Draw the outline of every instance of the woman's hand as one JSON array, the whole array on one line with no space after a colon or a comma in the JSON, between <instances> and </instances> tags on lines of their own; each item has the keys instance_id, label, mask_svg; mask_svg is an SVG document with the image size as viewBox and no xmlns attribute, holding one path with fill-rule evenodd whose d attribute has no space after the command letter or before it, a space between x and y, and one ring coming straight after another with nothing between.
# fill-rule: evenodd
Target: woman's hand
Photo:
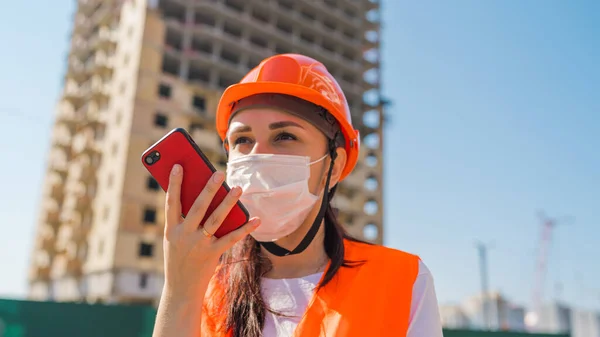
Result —
<instances>
[{"instance_id":1,"label":"woman's hand","mask_svg":"<svg viewBox=\"0 0 600 337\"><path fill-rule=\"evenodd\" d=\"M166 219L164 238L165 284L164 290L171 299L189 300L202 302L204 296L210 280L214 273L220 256L228 249L258 227L260 220L255 218L236 230L220 238L212 236L207 236L204 230L210 234L214 234L238 200L242 192L240 187L233 187L223 201L207 219L203 230L199 225L205 214L209 205L221 186L225 175L221 172L215 173L195 201L184 221L181 216L180 190L184 172L180 165L175 165L172 170L166 197L165 209Z\"/></svg>"}]
</instances>

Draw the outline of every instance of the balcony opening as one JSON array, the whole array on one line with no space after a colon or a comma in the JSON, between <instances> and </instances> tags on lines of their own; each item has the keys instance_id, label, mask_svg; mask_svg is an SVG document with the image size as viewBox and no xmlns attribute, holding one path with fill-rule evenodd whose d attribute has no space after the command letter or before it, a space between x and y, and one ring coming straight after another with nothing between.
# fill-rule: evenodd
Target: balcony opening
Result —
<instances>
[{"instance_id":1,"label":"balcony opening","mask_svg":"<svg viewBox=\"0 0 600 337\"><path fill-rule=\"evenodd\" d=\"M218 82L219 88L220 86L223 90L224 89L238 82L238 80L226 75L221 75Z\"/></svg>"},{"instance_id":2,"label":"balcony opening","mask_svg":"<svg viewBox=\"0 0 600 337\"><path fill-rule=\"evenodd\" d=\"M291 34L293 31L292 25L288 22L282 21L278 21L276 25L277 29L285 33Z\"/></svg>"},{"instance_id":3,"label":"balcony opening","mask_svg":"<svg viewBox=\"0 0 600 337\"><path fill-rule=\"evenodd\" d=\"M355 78L353 74L349 73L344 73L341 78L346 82L351 85L354 84Z\"/></svg>"},{"instance_id":4,"label":"balcony opening","mask_svg":"<svg viewBox=\"0 0 600 337\"><path fill-rule=\"evenodd\" d=\"M209 13L198 11L194 13L194 23L197 25L205 25L214 27L216 25L215 16Z\"/></svg>"},{"instance_id":5,"label":"balcony opening","mask_svg":"<svg viewBox=\"0 0 600 337\"><path fill-rule=\"evenodd\" d=\"M379 148L380 144L380 138L378 133L374 132L371 133L363 137L362 143L364 143L367 148L372 149L374 150Z\"/></svg>"},{"instance_id":6,"label":"balcony opening","mask_svg":"<svg viewBox=\"0 0 600 337\"><path fill-rule=\"evenodd\" d=\"M355 57L354 56L354 52L350 50L344 50L342 53L342 57L350 61L353 61Z\"/></svg>"},{"instance_id":7,"label":"balcony opening","mask_svg":"<svg viewBox=\"0 0 600 337\"><path fill-rule=\"evenodd\" d=\"M340 74L334 64L327 62L325 62L323 63L328 70L330 74L332 74L337 80L337 78L341 78Z\"/></svg>"},{"instance_id":8,"label":"balcony opening","mask_svg":"<svg viewBox=\"0 0 600 337\"><path fill-rule=\"evenodd\" d=\"M177 2L171 1L159 1L159 7L166 21L167 20L174 20L181 23L185 23L185 7Z\"/></svg>"},{"instance_id":9,"label":"balcony opening","mask_svg":"<svg viewBox=\"0 0 600 337\"><path fill-rule=\"evenodd\" d=\"M375 9L374 9L372 10L371 10L366 13L366 17L368 21L375 24L379 24L380 22L380 14L379 10Z\"/></svg>"},{"instance_id":10,"label":"balcony opening","mask_svg":"<svg viewBox=\"0 0 600 337\"><path fill-rule=\"evenodd\" d=\"M279 45L276 45L275 48L275 53L278 54L282 54L288 53L292 52L288 49Z\"/></svg>"},{"instance_id":11,"label":"balcony opening","mask_svg":"<svg viewBox=\"0 0 600 337\"><path fill-rule=\"evenodd\" d=\"M182 44L183 38L182 33L172 28L168 27L167 26L165 37L165 45L179 51L182 49Z\"/></svg>"},{"instance_id":12,"label":"balcony opening","mask_svg":"<svg viewBox=\"0 0 600 337\"><path fill-rule=\"evenodd\" d=\"M379 36L378 32L374 30L366 31L364 36L366 40L372 43L375 43L379 41Z\"/></svg>"},{"instance_id":13,"label":"balcony opening","mask_svg":"<svg viewBox=\"0 0 600 337\"><path fill-rule=\"evenodd\" d=\"M191 63L190 64L190 68L188 74L188 79L191 83L192 82L210 83L210 74L207 68L197 65L196 66L193 62Z\"/></svg>"},{"instance_id":14,"label":"balcony opening","mask_svg":"<svg viewBox=\"0 0 600 337\"><path fill-rule=\"evenodd\" d=\"M221 58L226 61L236 65L238 64L240 60L240 56L239 53L235 52L232 51L224 48L221 52Z\"/></svg>"},{"instance_id":15,"label":"balcony opening","mask_svg":"<svg viewBox=\"0 0 600 337\"><path fill-rule=\"evenodd\" d=\"M245 7L244 0L225 0L225 5L230 8L238 12L243 12Z\"/></svg>"},{"instance_id":16,"label":"balcony opening","mask_svg":"<svg viewBox=\"0 0 600 337\"><path fill-rule=\"evenodd\" d=\"M324 3L331 8L335 9L338 8L338 4L337 2L339 1L335 0L324 0Z\"/></svg>"},{"instance_id":17,"label":"balcony opening","mask_svg":"<svg viewBox=\"0 0 600 337\"><path fill-rule=\"evenodd\" d=\"M367 223L363 228L363 235L366 240L371 241L375 241L379 236L379 230L377 225L373 223Z\"/></svg>"},{"instance_id":18,"label":"balcony opening","mask_svg":"<svg viewBox=\"0 0 600 337\"><path fill-rule=\"evenodd\" d=\"M316 14L315 14L311 12L306 9L304 9L300 11L301 16L305 19L309 21L315 21L316 19Z\"/></svg>"},{"instance_id":19,"label":"balcony opening","mask_svg":"<svg viewBox=\"0 0 600 337\"><path fill-rule=\"evenodd\" d=\"M367 50L363 53L363 55L364 59L369 62L374 64L378 62L379 58L379 53L377 49L375 48Z\"/></svg>"},{"instance_id":20,"label":"balcony opening","mask_svg":"<svg viewBox=\"0 0 600 337\"><path fill-rule=\"evenodd\" d=\"M321 47L327 51L332 52L330 53L335 53L335 43L330 40L326 38L323 38L321 45Z\"/></svg>"},{"instance_id":21,"label":"balcony opening","mask_svg":"<svg viewBox=\"0 0 600 337\"><path fill-rule=\"evenodd\" d=\"M365 202L363 210L365 214L370 215L374 215L378 212L379 208L379 206L376 200L374 199L370 199Z\"/></svg>"},{"instance_id":22,"label":"balcony opening","mask_svg":"<svg viewBox=\"0 0 600 337\"><path fill-rule=\"evenodd\" d=\"M278 0L277 2L279 7L285 9L289 10L293 10L294 8L294 1L292 0Z\"/></svg>"},{"instance_id":23,"label":"balcony opening","mask_svg":"<svg viewBox=\"0 0 600 337\"><path fill-rule=\"evenodd\" d=\"M347 30L343 30L342 34L351 41L357 40L356 39L356 34L354 34L354 32Z\"/></svg>"},{"instance_id":24,"label":"balcony opening","mask_svg":"<svg viewBox=\"0 0 600 337\"><path fill-rule=\"evenodd\" d=\"M255 45L256 46L264 48L268 48L268 40L262 37L258 36L250 36L249 40L251 44Z\"/></svg>"},{"instance_id":25,"label":"balcony opening","mask_svg":"<svg viewBox=\"0 0 600 337\"><path fill-rule=\"evenodd\" d=\"M324 20L322 23L324 27L328 28L329 30L334 31L336 30L336 26L335 22L327 21L329 20Z\"/></svg>"},{"instance_id":26,"label":"balcony opening","mask_svg":"<svg viewBox=\"0 0 600 337\"><path fill-rule=\"evenodd\" d=\"M178 76L181 62L178 58L175 57L165 53L164 55L163 53L162 68L162 72L168 74L170 74L174 76Z\"/></svg>"},{"instance_id":27,"label":"balcony opening","mask_svg":"<svg viewBox=\"0 0 600 337\"><path fill-rule=\"evenodd\" d=\"M248 68L251 69L252 69L259 65L259 64L262 60L262 59L251 56L248 61Z\"/></svg>"},{"instance_id":28,"label":"balcony opening","mask_svg":"<svg viewBox=\"0 0 600 337\"><path fill-rule=\"evenodd\" d=\"M210 43L201 39L201 38L194 36L192 39L191 47L193 51L198 52L203 52L208 54L212 54L213 49L213 45Z\"/></svg>"},{"instance_id":29,"label":"balcony opening","mask_svg":"<svg viewBox=\"0 0 600 337\"><path fill-rule=\"evenodd\" d=\"M344 11L345 14L351 19L353 19L357 17L357 16L356 12L349 8L346 8Z\"/></svg>"},{"instance_id":30,"label":"balcony opening","mask_svg":"<svg viewBox=\"0 0 600 337\"><path fill-rule=\"evenodd\" d=\"M378 179L374 175L371 175L365 180L364 184L364 188L369 191L376 191L379 185Z\"/></svg>"},{"instance_id":31,"label":"balcony opening","mask_svg":"<svg viewBox=\"0 0 600 337\"><path fill-rule=\"evenodd\" d=\"M311 44L315 43L316 37L314 34L307 32L301 32L300 35L300 39L306 42Z\"/></svg>"},{"instance_id":32,"label":"balcony opening","mask_svg":"<svg viewBox=\"0 0 600 337\"><path fill-rule=\"evenodd\" d=\"M374 129L378 128L381 124L380 112L376 109L372 109L363 113L362 119L365 126L369 128Z\"/></svg>"},{"instance_id":33,"label":"balcony opening","mask_svg":"<svg viewBox=\"0 0 600 337\"><path fill-rule=\"evenodd\" d=\"M377 70L378 69L370 69L363 74L363 79L368 83L374 86L376 86L379 82L379 74Z\"/></svg>"},{"instance_id":34,"label":"balcony opening","mask_svg":"<svg viewBox=\"0 0 600 337\"><path fill-rule=\"evenodd\" d=\"M225 33L238 38L242 36L242 28L234 26L233 24L229 22L225 22L223 30Z\"/></svg>"},{"instance_id":35,"label":"balcony opening","mask_svg":"<svg viewBox=\"0 0 600 337\"><path fill-rule=\"evenodd\" d=\"M255 19L264 23L269 23L270 21L269 15L267 11L264 9L255 7L252 11L252 17Z\"/></svg>"}]
</instances>

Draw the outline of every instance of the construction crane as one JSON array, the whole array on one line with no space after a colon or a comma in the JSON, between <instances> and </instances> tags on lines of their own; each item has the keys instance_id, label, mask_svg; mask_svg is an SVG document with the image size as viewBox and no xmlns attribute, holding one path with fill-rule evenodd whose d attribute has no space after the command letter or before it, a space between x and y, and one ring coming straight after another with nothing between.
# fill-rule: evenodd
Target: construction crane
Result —
<instances>
[{"instance_id":1,"label":"construction crane","mask_svg":"<svg viewBox=\"0 0 600 337\"><path fill-rule=\"evenodd\" d=\"M543 290L547 268L547 259L552 236L553 229L559 223L564 224L571 221L572 217L552 218L546 217L542 211L538 212L538 216L542 224L542 229L535 272L534 286L532 292L532 305L525 317L525 323L529 329L534 329L539 321L539 311L540 313L543 297Z\"/></svg>"}]
</instances>

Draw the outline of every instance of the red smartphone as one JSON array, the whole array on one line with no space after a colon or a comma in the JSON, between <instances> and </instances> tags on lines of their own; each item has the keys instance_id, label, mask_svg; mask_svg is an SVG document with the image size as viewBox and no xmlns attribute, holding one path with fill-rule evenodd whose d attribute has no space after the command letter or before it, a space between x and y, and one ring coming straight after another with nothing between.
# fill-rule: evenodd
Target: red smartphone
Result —
<instances>
[{"instance_id":1,"label":"red smartphone","mask_svg":"<svg viewBox=\"0 0 600 337\"><path fill-rule=\"evenodd\" d=\"M216 170L212 163L208 160L186 130L182 128L175 128L146 150L142 155L142 163L165 192L168 187L171 168L176 164L181 164L184 173L181 188L181 195L182 217L186 216L198 196L204 188ZM213 235L217 238L221 237L245 224L249 221L249 213L239 200L232 209L219 228ZM202 226L207 219L220 204L231 189L224 181L221 187L211 202L206 213L199 226Z\"/></svg>"}]
</instances>

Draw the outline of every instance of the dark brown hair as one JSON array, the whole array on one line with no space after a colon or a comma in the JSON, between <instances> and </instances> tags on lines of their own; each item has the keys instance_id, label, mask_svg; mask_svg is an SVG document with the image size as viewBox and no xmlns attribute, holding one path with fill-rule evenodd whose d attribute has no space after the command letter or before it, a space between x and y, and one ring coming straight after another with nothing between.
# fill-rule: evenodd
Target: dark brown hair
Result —
<instances>
[{"instance_id":1,"label":"dark brown hair","mask_svg":"<svg viewBox=\"0 0 600 337\"><path fill-rule=\"evenodd\" d=\"M226 318L225 323L226 330L232 330L234 337L257 337L262 336L262 331L264 326L266 309L261 292L261 278L269 269L269 261L261 253L260 246L250 235L243 240L239 242L222 256L221 263L217 278L225 290L225 295L221 307ZM329 195L328 205L324 220L325 232L324 245L326 253L331 261L330 265L318 287L321 288L330 282L340 268L345 267L353 267L365 261L349 261L345 259L344 240L363 242L350 236L338 221L334 210L329 203L335 192L337 186L333 186Z\"/></svg>"}]
</instances>

